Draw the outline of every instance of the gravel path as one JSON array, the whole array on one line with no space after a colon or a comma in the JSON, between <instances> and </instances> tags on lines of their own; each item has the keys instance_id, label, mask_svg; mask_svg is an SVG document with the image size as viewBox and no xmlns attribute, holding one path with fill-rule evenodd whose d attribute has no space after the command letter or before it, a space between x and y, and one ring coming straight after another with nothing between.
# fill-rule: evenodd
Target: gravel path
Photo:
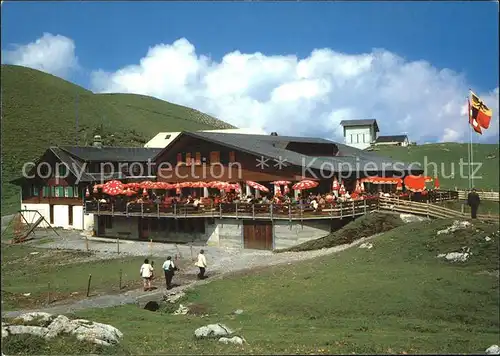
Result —
<instances>
[{"instance_id":1,"label":"gravel path","mask_svg":"<svg viewBox=\"0 0 500 356\"><path fill-rule=\"evenodd\" d=\"M277 254L270 251L234 249L228 249L213 247L204 247L208 265L207 272L211 277L206 280L190 282L175 289L180 290L211 282L231 273L255 268L295 262L314 258L342 251L379 236L375 235L370 237L360 239L351 244L340 245L332 248L302 252L286 252ZM155 291L147 292L136 290L117 295L108 295L89 298L72 303L34 310L11 311L3 313L3 317L13 317L29 311L43 311L56 314L62 314L90 308L103 308L120 305L136 303L142 299L157 300L166 292L161 288ZM39 244L35 241L31 243L40 248L74 250L86 251L85 238L78 232L65 232L55 241ZM180 254L183 258L190 258L192 249L188 246L159 243L153 243L152 255L163 259L168 255ZM95 252L95 258L106 259L117 257L115 243L109 243L109 239L93 239L89 243L89 249ZM144 256L149 255L149 243L138 241L121 241L120 246L120 257L129 256ZM197 274L197 269L194 265L182 270L178 277ZM196 258L199 247L193 249L193 254Z\"/></svg>"}]
</instances>

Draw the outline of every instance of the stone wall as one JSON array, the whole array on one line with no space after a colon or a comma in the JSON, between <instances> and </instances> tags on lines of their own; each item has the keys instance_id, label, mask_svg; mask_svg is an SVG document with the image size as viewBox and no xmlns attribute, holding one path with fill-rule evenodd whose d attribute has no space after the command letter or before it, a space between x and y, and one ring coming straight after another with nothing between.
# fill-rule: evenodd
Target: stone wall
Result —
<instances>
[{"instance_id":1,"label":"stone wall","mask_svg":"<svg viewBox=\"0 0 500 356\"><path fill-rule=\"evenodd\" d=\"M279 249L291 247L302 243L308 241L320 238L328 235L331 230L331 222L328 220L320 220L318 221L304 221L302 225L300 222L279 221L275 221L274 226L274 249Z\"/></svg>"}]
</instances>

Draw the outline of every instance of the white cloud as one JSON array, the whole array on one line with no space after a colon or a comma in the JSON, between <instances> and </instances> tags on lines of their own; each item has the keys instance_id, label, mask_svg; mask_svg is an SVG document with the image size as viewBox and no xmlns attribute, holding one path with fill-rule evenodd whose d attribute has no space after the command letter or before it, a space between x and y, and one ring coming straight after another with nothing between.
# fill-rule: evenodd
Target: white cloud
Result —
<instances>
[{"instance_id":1,"label":"white cloud","mask_svg":"<svg viewBox=\"0 0 500 356\"><path fill-rule=\"evenodd\" d=\"M44 33L42 37L33 42L23 45L15 45L14 50L2 50L2 59L4 63L19 65L36 69L62 77L67 77L71 71L78 68L78 61L75 52L75 45L73 40L67 37L60 35L53 35L49 33Z\"/></svg>"}]
</instances>

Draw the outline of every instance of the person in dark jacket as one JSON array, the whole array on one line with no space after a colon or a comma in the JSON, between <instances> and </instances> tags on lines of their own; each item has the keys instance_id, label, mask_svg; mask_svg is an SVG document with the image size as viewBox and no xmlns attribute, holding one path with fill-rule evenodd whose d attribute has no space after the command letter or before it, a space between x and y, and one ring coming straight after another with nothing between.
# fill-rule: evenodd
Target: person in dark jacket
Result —
<instances>
[{"instance_id":1,"label":"person in dark jacket","mask_svg":"<svg viewBox=\"0 0 500 356\"><path fill-rule=\"evenodd\" d=\"M171 256L168 256L162 267L164 271L166 283L166 286L167 290L173 289L172 288L172 280L175 273L178 269L173 262Z\"/></svg>"},{"instance_id":2,"label":"person in dark jacket","mask_svg":"<svg viewBox=\"0 0 500 356\"><path fill-rule=\"evenodd\" d=\"M467 199L467 204L470 206L471 210L471 216L472 220L477 218L477 214L478 208L480 204L480 198L475 189L473 187L472 189L469 193Z\"/></svg>"}]
</instances>

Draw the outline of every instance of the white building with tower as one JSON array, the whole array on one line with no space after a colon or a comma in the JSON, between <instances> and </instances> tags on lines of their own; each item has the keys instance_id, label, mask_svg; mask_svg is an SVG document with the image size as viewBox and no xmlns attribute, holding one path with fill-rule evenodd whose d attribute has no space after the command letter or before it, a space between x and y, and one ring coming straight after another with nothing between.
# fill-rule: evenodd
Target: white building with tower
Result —
<instances>
[{"instance_id":1,"label":"white building with tower","mask_svg":"<svg viewBox=\"0 0 500 356\"><path fill-rule=\"evenodd\" d=\"M343 128L344 144L359 149L366 149L370 147L372 143L376 141L379 128L376 119L361 119L359 120L343 120L339 123Z\"/></svg>"}]
</instances>

